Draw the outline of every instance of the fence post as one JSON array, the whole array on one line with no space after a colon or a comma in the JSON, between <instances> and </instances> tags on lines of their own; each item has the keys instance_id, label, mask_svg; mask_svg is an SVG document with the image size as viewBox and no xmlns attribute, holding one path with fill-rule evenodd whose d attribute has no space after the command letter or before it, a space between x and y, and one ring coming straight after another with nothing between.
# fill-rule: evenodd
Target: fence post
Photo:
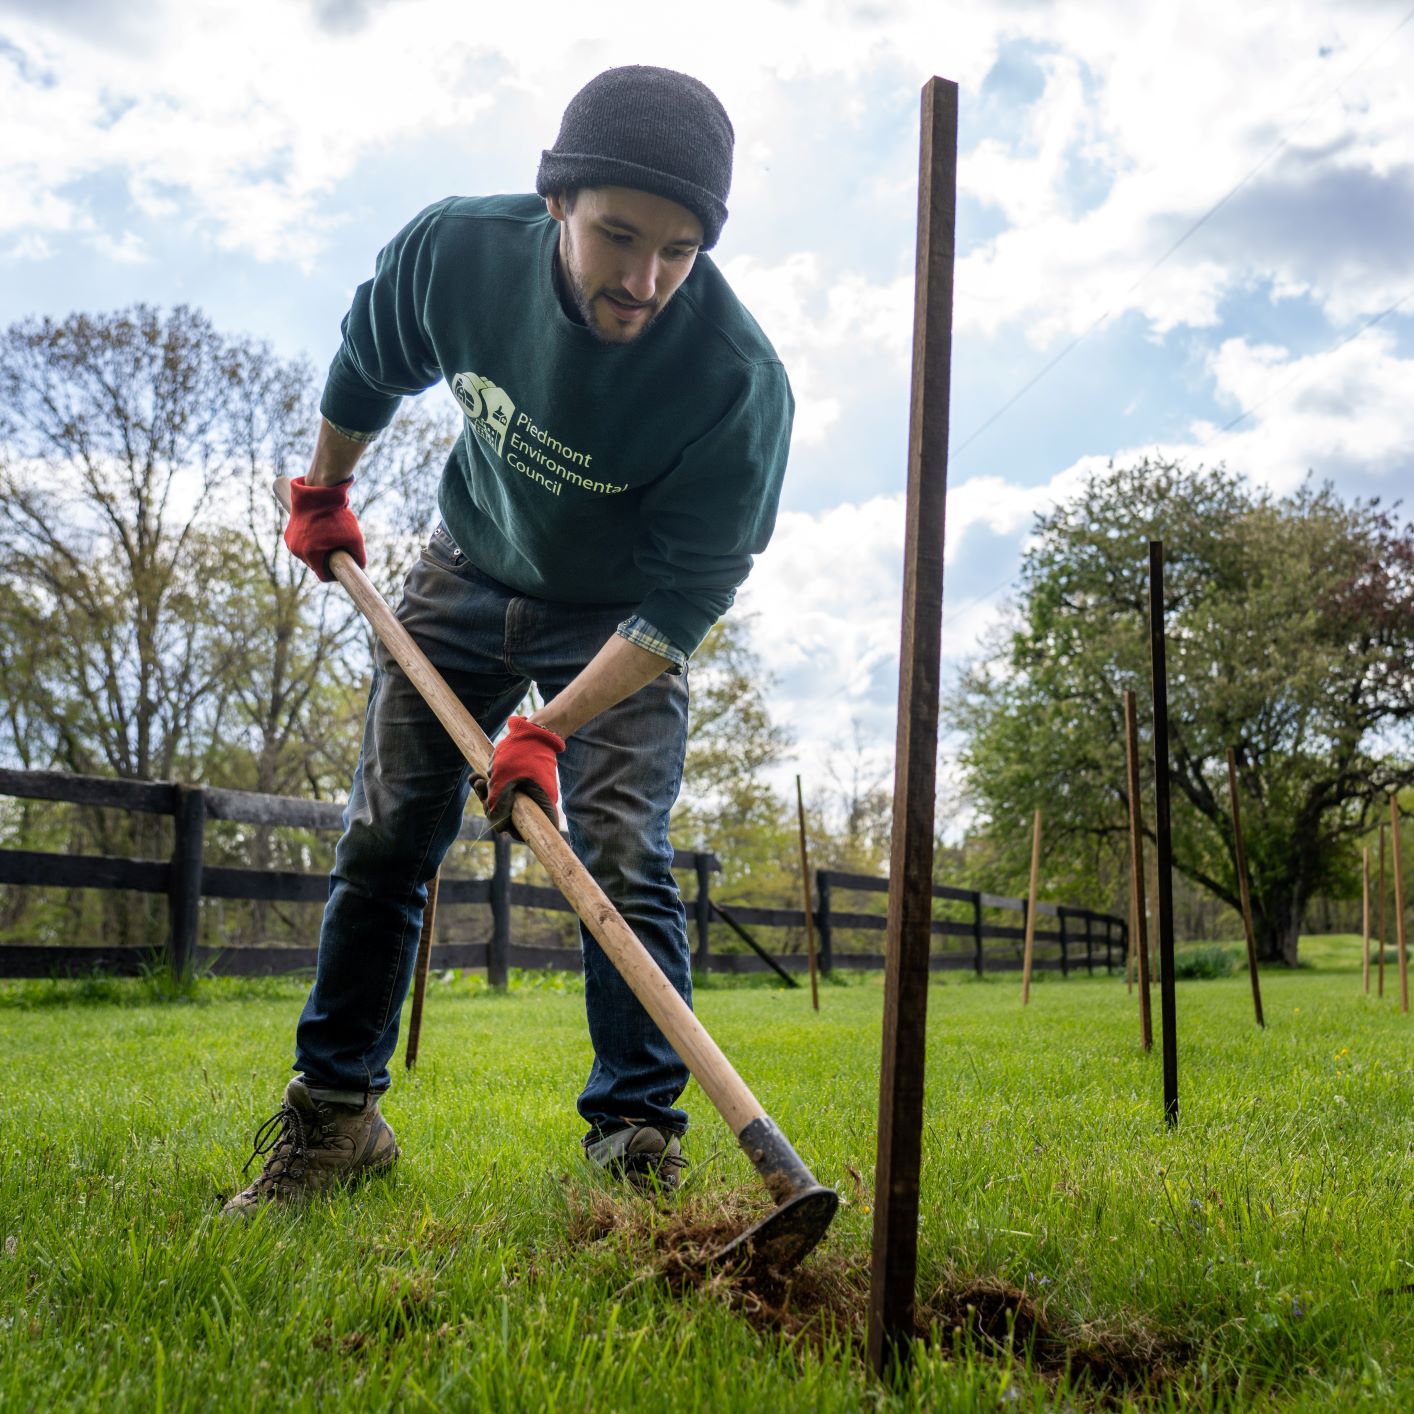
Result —
<instances>
[{"instance_id":1,"label":"fence post","mask_svg":"<svg viewBox=\"0 0 1414 1414\"><path fill-rule=\"evenodd\" d=\"M697 894L695 902L695 915L698 940L697 952L694 965L697 971L705 973L710 970L710 867L708 855L700 851L694 853L694 863L697 882Z\"/></svg>"},{"instance_id":2,"label":"fence post","mask_svg":"<svg viewBox=\"0 0 1414 1414\"><path fill-rule=\"evenodd\" d=\"M174 835L169 884L169 963L173 979L181 983L191 977L197 939L202 882L206 802L204 788L175 786Z\"/></svg>"},{"instance_id":3,"label":"fence post","mask_svg":"<svg viewBox=\"0 0 1414 1414\"><path fill-rule=\"evenodd\" d=\"M1061 968L1063 978L1068 978L1069 974L1068 957L1068 938L1066 922L1066 910L1064 906L1058 906L1057 915L1058 919Z\"/></svg>"},{"instance_id":4,"label":"fence post","mask_svg":"<svg viewBox=\"0 0 1414 1414\"><path fill-rule=\"evenodd\" d=\"M980 979L984 974L984 965L981 891L973 891L973 931L975 958L975 972Z\"/></svg>"},{"instance_id":5,"label":"fence post","mask_svg":"<svg viewBox=\"0 0 1414 1414\"><path fill-rule=\"evenodd\" d=\"M1087 909L1084 916L1085 930L1084 940L1087 976L1093 976L1093 952L1092 913Z\"/></svg>"},{"instance_id":6,"label":"fence post","mask_svg":"<svg viewBox=\"0 0 1414 1414\"><path fill-rule=\"evenodd\" d=\"M831 971L833 963L832 953L831 900L831 888L828 870L816 870L816 887L818 902L818 910L816 919L819 942L819 965L821 970L827 973Z\"/></svg>"},{"instance_id":7,"label":"fence post","mask_svg":"<svg viewBox=\"0 0 1414 1414\"><path fill-rule=\"evenodd\" d=\"M510 839L499 831L493 838L494 867L490 885L490 900L492 916L492 931L488 947L487 979L490 986L503 991L508 987L509 950L511 941L510 868Z\"/></svg>"}]
</instances>

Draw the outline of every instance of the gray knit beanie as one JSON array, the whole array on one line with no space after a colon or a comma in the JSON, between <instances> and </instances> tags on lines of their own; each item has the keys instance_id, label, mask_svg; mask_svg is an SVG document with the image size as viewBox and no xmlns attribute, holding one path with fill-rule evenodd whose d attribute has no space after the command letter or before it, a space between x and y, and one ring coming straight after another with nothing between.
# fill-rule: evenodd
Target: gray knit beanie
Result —
<instances>
[{"instance_id":1,"label":"gray knit beanie","mask_svg":"<svg viewBox=\"0 0 1414 1414\"><path fill-rule=\"evenodd\" d=\"M655 194L679 203L698 216L704 228L703 250L715 245L727 216L726 199L730 188L734 131L722 104L703 83L687 75L665 68L634 65L607 70L590 81L572 98L565 111L554 148L543 151L535 189L542 196L583 187L618 185Z\"/></svg>"}]
</instances>

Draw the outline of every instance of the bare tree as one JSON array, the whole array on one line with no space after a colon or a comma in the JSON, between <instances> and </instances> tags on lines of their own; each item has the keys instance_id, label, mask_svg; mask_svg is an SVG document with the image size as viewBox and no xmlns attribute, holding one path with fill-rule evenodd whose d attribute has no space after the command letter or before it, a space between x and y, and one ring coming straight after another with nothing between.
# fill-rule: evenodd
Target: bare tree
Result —
<instances>
[{"instance_id":1,"label":"bare tree","mask_svg":"<svg viewBox=\"0 0 1414 1414\"><path fill-rule=\"evenodd\" d=\"M322 794L345 789L356 753L369 655L365 630L343 594L320 584L281 544L283 517L270 494L272 477L305 469L318 419L314 375L304 363L281 360L263 343L220 335L201 312L183 307L163 313L141 306L117 313L20 322L0 336L0 712L7 755L23 764L144 779L185 778L266 791ZM359 507L370 528L371 571L386 590L409 557L414 528L425 530L454 422L419 404L379 441L361 469ZM103 852L161 853L162 820L93 812L85 826Z\"/></svg>"}]
</instances>

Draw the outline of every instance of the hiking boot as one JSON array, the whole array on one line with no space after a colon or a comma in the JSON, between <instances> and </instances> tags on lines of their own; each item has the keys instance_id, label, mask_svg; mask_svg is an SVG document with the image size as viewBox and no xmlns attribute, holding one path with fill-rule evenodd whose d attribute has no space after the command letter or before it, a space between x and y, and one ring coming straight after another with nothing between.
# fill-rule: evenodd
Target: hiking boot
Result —
<instances>
[{"instance_id":1,"label":"hiking boot","mask_svg":"<svg viewBox=\"0 0 1414 1414\"><path fill-rule=\"evenodd\" d=\"M679 1137L674 1132L647 1125L631 1125L606 1135L595 1130L581 1142L586 1159L602 1172L617 1178L624 1178L642 1193L651 1194L657 1191L676 1191L686 1162L682 1155Z\"/></svg>"},{"instance_id":2,"label":"hiking boot","mask_svg":"<svg viewBox=\"0 0 1414 1414\"><path fill-rule=\"evenodd\" d=\"M362 1105L346 1105L314 1098L302 1078L295 1078L286 1088L282 1109L263 1124L255 1136L253 1150L245 1169L259 1156L267 1155L262 1172L248 1188L231 1198L222 1209L222 1217L247 1217L266 1202L297 1202L312 1195L390 1167L400 1154L392 1131L379 1112L377 1096L368 1096Z\"/></svg>"}]
</instances>

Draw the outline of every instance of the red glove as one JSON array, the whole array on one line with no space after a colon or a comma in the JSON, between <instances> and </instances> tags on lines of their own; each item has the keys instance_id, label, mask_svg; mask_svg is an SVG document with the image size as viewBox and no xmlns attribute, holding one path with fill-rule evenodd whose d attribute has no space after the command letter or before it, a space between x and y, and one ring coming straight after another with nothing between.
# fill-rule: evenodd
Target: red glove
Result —
<instances>
[{"instance_id":1,"label":"red glove","mask_svg":"<svg viewBox=\"0 0 1414 1414\"><path fill-rule=\"evenodd\" d=\"M291 511L284 533L284 541L291 552L308 565L323 583L334 579L328 568L328 558L334 550L344 550L351 554L361 568L366 568L366 552L363 537L356 517L349 504L349 489L353 483L353 477L332 487L309 486L301 475L290 482Z\"/></svg>"},{"instance_id":2,"label":"red glove","mask_svg":"<svg viewBox=\"0 0 1414 1414\"><path fill-rule=\"evenodd\" d=\"M517 793L523 793L536 803L558 827L558 793L556 759L565 748L565 742L559 735L520 716L511 716L506 734L494 749L487 798L488 819L494 828L518 837L511 824L511 813Z\"/></svg>"}]
</instances>

